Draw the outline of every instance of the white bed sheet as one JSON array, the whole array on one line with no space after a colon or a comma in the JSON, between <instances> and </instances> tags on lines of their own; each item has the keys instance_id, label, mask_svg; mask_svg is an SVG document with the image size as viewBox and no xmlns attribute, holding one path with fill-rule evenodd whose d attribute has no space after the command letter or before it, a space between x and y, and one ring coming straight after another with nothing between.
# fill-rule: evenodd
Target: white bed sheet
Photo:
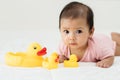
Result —
<instances>
[{"instance_id":1,"label":"white bed sheet","mask_svg":"<svg viewBox=\"0 0 120 80\"><path fill-rule=\"evenodd\" d=\"M85 63L87 62L79 62L79 67L77 68L67 68L63 67L63 64L59 64L59 68L51 70L48 70L41 67L33 68L29 68L15 67L11 67L4 64L4 62L0 62L0 80L120 80L120 57L115 57L115 61L112 67L108 68L100 68L95 66L95 63L89 63L91 62Z\"/></svg>"}]
</instances>

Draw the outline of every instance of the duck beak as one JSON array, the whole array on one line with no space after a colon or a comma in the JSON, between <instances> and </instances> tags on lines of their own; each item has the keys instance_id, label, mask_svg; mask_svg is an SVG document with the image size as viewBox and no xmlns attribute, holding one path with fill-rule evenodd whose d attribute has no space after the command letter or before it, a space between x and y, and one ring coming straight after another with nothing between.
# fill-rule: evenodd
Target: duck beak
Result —
<instances>
[{"instance_id":1,"label":"duck beak","mask_svg":"<svg viewBox=\"0 0 120 80\"><path fill-rule=\"evenodd\" d=\"M59 55L55 60L55 62L59 62Z\"/></svg>"},{"instance_id":2,"label":"duck beak","mask_svg":"<svg viewBox=\"0 0 120 80\"><path fill-rule=\"evenodd\" d=\"M39 56L42 56L46 54L47 53L46 50L47 50L45 46L44 48L37 52L38 57Z\"/></svg>"}]
</instances>

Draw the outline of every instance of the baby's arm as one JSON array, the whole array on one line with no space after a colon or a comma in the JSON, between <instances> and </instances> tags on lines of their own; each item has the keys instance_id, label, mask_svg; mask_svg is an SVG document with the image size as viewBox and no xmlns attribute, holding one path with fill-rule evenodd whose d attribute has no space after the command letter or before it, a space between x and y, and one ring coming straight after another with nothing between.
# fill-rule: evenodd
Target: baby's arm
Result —
<instances>
[{"instance_id":1,"label":"baby's arm","mask_svg":"<svg viewBox=\"0 0 120 80\"><path fill-rule=\"evenodd\" d=\"M111 67L114 61L114 56L109 56L111 57L108 57L96 63L98 64L95 64L99 67L106 68L110 67L110 65Z\"/></svg>"},{"instance_id":2,"label":"baby's arm","mask_svg":"<svg viewBox=\"0 0 120 80\"><path fill-rule=\"evenodd\" d=\"M59 62L62 63L65 61L63 60L68 60L68 58L64 55L59 55Z\"/></svg>"}]
</instances>

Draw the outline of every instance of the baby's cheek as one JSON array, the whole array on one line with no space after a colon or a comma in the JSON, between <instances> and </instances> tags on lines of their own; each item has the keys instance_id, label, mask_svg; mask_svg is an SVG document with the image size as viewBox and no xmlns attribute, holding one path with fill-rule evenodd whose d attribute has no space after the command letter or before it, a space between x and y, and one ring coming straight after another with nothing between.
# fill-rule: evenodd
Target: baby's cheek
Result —
<instances>
[{"instance_id":1,"label":"baby's cheek","mask_svg":"<svg viewBox=\"0 0 120 80\"><path fill-rule=\"evenodd\" d=\"M63 40L65 44L68 44L69 40L68 37L64 37L64 39Z\"/></svg>"},{"instance_id":2,"label":"baby's cheek","mask_svg":"<svg viewBox=\"0 0 120 80\"><path fill-rule=\"evenodd\" d=\"M69 40L67 39L65 39L65 44L68 45L69 44Z\"/></svg>"}]
</instances>

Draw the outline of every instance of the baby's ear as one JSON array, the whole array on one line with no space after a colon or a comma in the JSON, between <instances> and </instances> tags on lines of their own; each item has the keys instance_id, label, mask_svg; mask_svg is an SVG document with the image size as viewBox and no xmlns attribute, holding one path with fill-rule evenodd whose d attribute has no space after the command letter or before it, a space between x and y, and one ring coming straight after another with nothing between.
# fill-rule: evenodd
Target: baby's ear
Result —
<instances>
[{"instance_id":1,"label":"baby's ear","mask_svg":"<svg viewBox=\"0 0 120 80\"><path fill-rule=\"evenodd\" d=\"M93 35L95 29L94 26L91 30L91 34Z\"/></svg>"},{"instance_id":2,"label":"baby's ear","mask_svg":"<svg viewBox=\"0 0 120 80\"><path fill-rule=\"evenodd\" d=\"M94 29L95 31L94 26L90 31L90 37L91 39L94 33Z\"/></svg>"}]
</instances>

